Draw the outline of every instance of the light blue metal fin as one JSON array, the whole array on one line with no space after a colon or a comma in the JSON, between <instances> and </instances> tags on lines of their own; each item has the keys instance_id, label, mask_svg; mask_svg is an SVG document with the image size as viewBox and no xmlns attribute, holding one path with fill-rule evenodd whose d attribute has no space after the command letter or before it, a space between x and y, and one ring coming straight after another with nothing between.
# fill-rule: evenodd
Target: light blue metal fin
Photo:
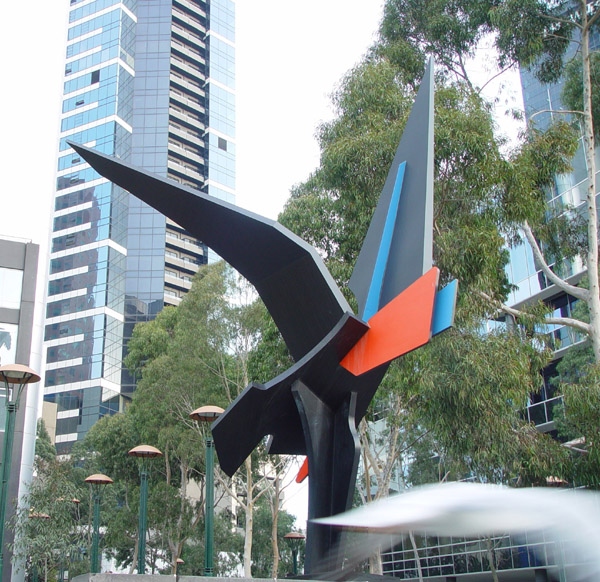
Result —
<instances>
[{"instance_id":1,"label":"light blue metal fin","mask_svg":"<svg viewBox=\"0 0 600 582\"><path fill-rule=\"evenodd\" d=\"M458 285L458 280L453 280L445 287L437 292L435 299L433 317L431 331L432 329L432 336L437 334L447 329L453 325Z\"/></svg>"},{"instance_id":2,"label":"light blue metal fin","mask_svg":"<svg viewBox=\"0 0 600 582\"><path fill-rule=\"evenodd\" d=\"M398 168L391 200L388 209L379 249L364 311L361 315L362 321L368 321L380 308L380 299L384 276L389 257L398 210L406 164L404 161Z\"/></svg>"}]
</instances>

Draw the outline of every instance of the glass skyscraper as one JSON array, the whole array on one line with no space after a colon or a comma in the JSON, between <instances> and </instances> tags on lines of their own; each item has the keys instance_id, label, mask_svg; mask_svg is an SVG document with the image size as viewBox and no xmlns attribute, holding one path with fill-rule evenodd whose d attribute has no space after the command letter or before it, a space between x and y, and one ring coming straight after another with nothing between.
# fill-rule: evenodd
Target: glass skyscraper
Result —
<instances>
[{"instance_id":1,"label":"glass skyscraper","mask_svg":"<svg viewBox=\"0 0 600 582\"><path fill-rule=\"evenodd\" d=\"M55 412L57 451L66 453L100 417L120 411L134 389L134 381L121 364L135 323L153 318L166 304L177 305L190 286L195 271L209 259L206 247L174 223L92 171L66 143L70 139L233 203L235 196L235 94L234 82L235 38L234 32L235 0L70 0L69 22L55 200L50 250L50 264L44 341L46 357L45 406Z\"/></svg>"}]
</instances>

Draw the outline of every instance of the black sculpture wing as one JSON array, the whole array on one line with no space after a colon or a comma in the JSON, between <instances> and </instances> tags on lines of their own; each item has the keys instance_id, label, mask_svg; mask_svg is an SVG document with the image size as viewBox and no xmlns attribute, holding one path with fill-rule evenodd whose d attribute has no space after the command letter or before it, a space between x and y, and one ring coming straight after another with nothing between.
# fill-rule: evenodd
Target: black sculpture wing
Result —
<instances>
[{"instance_id":1,"label":"black sculpture wing","mask_svg":"<svg viewBox=\"0 0 600 582\"><path fill-rule=\"evenodd\" d=\"M100 174L131 193L174 221L204 242L237 270L254 285L279 329L294 359L299 360L328 334L350 308L317 252L313 247L276 222L174 182L136 168L126 163L80 145L69 144Z\"/></svg>"}]
</instances>

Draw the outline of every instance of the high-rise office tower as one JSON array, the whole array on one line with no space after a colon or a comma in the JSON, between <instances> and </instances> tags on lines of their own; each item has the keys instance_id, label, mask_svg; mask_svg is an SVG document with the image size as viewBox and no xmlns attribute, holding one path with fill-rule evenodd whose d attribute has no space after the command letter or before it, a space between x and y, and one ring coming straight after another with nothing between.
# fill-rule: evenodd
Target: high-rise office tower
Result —
<instances>
[{"instance_id":1,"label":"high-rise office tower","mask_svg":"<svg viewBox=\"0 0 600 582\"><path fill-rule=\"evenodd\" d=\"M166 304L177 305L190 286L193 275L207 259L207 247L176 225L91 170L67 145L67 140L82 143L227 201L235 200L234 72L235 44L234 32L235 0L70 0L68 39L54 214L53 218L45 334L46 366L45 405L55 409L56 425L55 438L58 452L66 452L101 416L119 411L134 389L134 381L121 365L134 324L154 317Z\"/></svg>"}]
</instances>

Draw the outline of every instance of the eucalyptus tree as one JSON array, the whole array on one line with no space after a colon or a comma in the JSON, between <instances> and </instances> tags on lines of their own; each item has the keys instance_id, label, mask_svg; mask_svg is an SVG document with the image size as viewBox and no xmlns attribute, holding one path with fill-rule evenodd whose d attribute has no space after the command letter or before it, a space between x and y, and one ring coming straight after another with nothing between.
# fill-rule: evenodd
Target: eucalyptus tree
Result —
<instances>
[{"instance_id":1,"label":"eucalyptus tree","mask_svg":"<svg viewBox=\"0 0 600 582\"><path fill-rule=\"evenodd\" d=\"M61 569L68 569L73 573L85 571L86 562L81 551L86 545L86 530L83 523L80 507L86 496L86 490L76 476L76 471L71 460L58 458L42 421L38 421L35 462L35 476L26 495L21 500L14 517L15 539L13 554L17 564L23 565L32 576L34 571L45 578L57 576Z\"/></svg>"},{"instance_id":2,"label":"eucalyptus tree","mask_svg":"<svg viewBox=\"0 0 600 582\"><path fill-rule=\"evenodd\" d=\"M162 490L163 508L173 508L169 511L157 511L161 535L166 542L173 564L182 553L186 544L204 518L204 498L192 504L187 493L196 482L204 492L204 443L207 429L189 418L190 411L209 403L226 408L250 382L249 365L264 370L272 367L272 362L252 355L268 324L264 307L248 284L238 277L222 262L200 268L189 292L177 308L166 309L153 321L135 326L125 364L140 377L129 412L140 438L159 447L164 453L161 484L156 485L157 491ZM259 499L272 495L273 478L278 479L287 465L287 459L267 460L263 446L246 460L240 471L230 481L216 468L220 488L244 513L245 536L242 563L247 576L251 576L254 508Z\"/></svg>"},{"instance_id":3,"label":"eucalyptus tree","mask_svg":"<svg viewBox=\"0 0 600 582\"><path fill-rule=\"evenodd\" d=\"M508 259L507 243L514 242L520 229L535 217L541 226L544 215L544 187L550 184L555 174L566 171L576 146L576 134L567 123L558 124L547 133L531 132L511 156L506 156L494 122L492 106L469 77L468 62L487 33L499 30L497 10L503 2L391 0L386 3L379 39L364 59L344 77L332 97L337 116L317 130L322 153L320 166L305 182L295 187L279 221L317 247L351 302L347 282L421 78L426 55L433 55L439 65L435 101L435 166L434 261L441 270L442 283L458 277L460 288L455 331L434 340L429 346L401 359L388 379L393 392L380 391L372 414L388 417L388 440L383 448L362 429L365 463L375 488L381 484L381 494L387 494L391 467L410 443L408 428L430 435L456 475L478 473L479 478L522 483L541 482L549 472L568 472L566 453L522 420L519 414L529 393L542 387L541 368L549 361L550 351L532 332L532 323L542 321L545 311L540 305L523 315L528 331L508 330L484 336L479 329L486 318L495 318L511 288L505 270ZM505 58L500 63L507 67L516 61Z\"/></svg>"}]
</instances>

